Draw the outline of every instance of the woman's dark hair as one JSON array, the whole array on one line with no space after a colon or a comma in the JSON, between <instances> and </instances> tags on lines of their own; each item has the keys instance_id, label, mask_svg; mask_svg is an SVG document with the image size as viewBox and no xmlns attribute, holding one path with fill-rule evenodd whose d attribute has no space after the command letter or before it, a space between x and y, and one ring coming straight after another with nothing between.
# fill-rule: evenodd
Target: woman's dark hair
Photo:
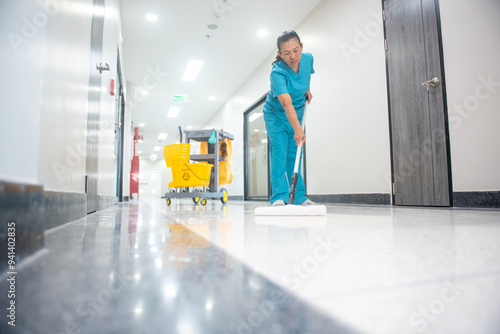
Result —
<instances>
[{"instance_id":1,"label":"woman's dark hair","mask_svg":"<svg viewBox=\"0 0 500 334\"><path fill-rule=\"evenodd\" d=\"M289 31L285 31L280 34L277 39L277 46L279 51L281 51L281 44L290 40L294 38L297 38L299 42L300 45L301 43L301 42L300 38L297 33L293 30L287 30ZM276 60L272 63L274 64L278 62L282 59L278 54L276 57Z\"/></svg>"}]
</instances>

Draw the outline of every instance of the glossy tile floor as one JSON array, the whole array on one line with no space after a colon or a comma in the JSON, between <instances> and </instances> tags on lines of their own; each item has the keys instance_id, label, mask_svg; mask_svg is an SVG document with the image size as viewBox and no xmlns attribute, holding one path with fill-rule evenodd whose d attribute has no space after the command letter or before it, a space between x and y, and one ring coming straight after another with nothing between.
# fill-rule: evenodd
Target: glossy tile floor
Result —
<instances>
[{"instance_id":1,"label":"glossy tile floor","mask_svg":"<svg viewBox=\"0 0 500 334\"><path fill-rule=\"evenodd\" d=\"M0 325L0 333L99 333L171 333L188 334L211 333L223 334L242 333L379 333L383 334L442 333L500 333L500 210L478 210L329 205L327 217L298 217L274 218L254 217L253 210L264 203L230 201L225 207L213 199L205 208L186 200L174 200L169 208L163 200L141 200L118 205L46 232L45 249L25 261L18 268L16 299L17 310L16 327L7 326L4 315ZM5 274L0 283L0 292L8 291Z\"/></svg>"}]
</instances>

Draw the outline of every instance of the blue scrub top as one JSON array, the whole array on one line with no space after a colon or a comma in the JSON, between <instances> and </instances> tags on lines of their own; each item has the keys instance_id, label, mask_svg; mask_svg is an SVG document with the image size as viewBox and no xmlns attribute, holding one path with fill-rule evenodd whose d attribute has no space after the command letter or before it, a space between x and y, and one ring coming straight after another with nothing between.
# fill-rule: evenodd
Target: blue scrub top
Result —
<instances>
[{"instance_id":1,"label":"blue scrub top","mask_svg":"<svg viewBox=\"0 0 500 334\"><path fill-rule=\"evenodd\" d=\"M285 111L278 98L279 95L288 93L291 97L294 107L298 112L305 102L305 95L310 86L310 82L311 74L315 73L313 66L313 56L309 53L302 53L301 59L299 65L299 73L295 73L285 62L283 59L274 64L270 75L271 83L271 88L264 106L264 111Z\"/></svg>"}]
</instances>

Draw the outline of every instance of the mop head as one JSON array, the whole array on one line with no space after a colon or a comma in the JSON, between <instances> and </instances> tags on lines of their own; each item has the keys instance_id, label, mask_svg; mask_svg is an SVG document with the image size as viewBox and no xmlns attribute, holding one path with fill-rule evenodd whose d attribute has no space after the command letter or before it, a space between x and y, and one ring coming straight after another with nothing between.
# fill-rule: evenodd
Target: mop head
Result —
<instances>
[{"instance_id":1,"label":"mop head","mask_svg":"<svg viewBox=\"0 0 500 334\"><path fill-rule=\"evenodd\" d=\"M254 216L254 220L256 224L290 229L305 228L325 228L327 225L327 216L321 216Z\"/></svg>"},{"instance_id":2,"label":"mop head","mask_svg":"<svg viewBox=\"0 0 500 334\"><path fill-rule=\"evenodd\" d=\"M295 205L286 205L282 206L259 207L255 209L254 214L256 216L322 216L326 215L326 206L322 205L311 205L307 206Z\"/></svg>"}]
</instances>

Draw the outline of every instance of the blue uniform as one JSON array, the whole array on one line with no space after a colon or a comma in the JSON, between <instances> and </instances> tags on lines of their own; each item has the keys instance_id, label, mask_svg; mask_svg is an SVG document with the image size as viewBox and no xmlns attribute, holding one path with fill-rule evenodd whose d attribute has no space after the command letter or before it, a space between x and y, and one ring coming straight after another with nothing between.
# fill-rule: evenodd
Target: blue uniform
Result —
<instances>
[{"instance_id":1,"label":"blue uniform","mask_svg":"<svg viewBox=\"0 0 500 334\"><path fill-rule=\"evenodd\" d=\"M270 160L272 195L271 204L278 200L283 200L286 204L288 201L290 180L293 173L297 148L296 142L294 139L294 131L287 118L285 111L278 98L279 95L286 94L290 95L299 120L302 124L302 119L305 103L305 95L310 86L310 80L311 76L314 72L313 63L313 56L309 53L302 53L301 59L299 65L299 73L296 73L282 60L274 64L270 75L271 83L271 89L264 105L264 118L269 138L270 148ZM306 200L305 194L306 194L304 183L300 172L301 166L300 166L295 196L295 200L294 204L300 204Z\"/></svg>"}]
</instances>

